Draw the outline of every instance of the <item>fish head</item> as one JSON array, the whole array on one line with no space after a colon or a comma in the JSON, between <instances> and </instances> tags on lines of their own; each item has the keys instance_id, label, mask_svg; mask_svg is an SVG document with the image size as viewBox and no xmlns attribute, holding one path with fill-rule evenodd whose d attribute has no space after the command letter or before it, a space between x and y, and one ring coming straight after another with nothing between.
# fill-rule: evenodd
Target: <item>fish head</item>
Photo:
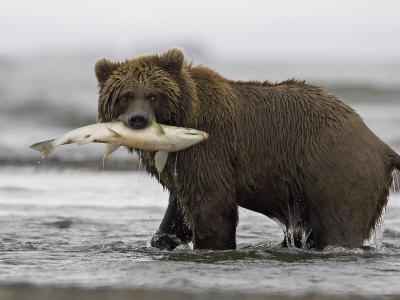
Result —
<instances>
[{"instance_id":1,"label":"fish head","mask_svg":"<svg viewBox=\"0 0 400 300\"><path fill-rule=\"evenodd\" d=\"M209 136L206 132L191 128L186 128L170 126L163 126L163 129L167 137L176 144L185 148L206 140L210 137Z\"/></svg>"}]
</instances>

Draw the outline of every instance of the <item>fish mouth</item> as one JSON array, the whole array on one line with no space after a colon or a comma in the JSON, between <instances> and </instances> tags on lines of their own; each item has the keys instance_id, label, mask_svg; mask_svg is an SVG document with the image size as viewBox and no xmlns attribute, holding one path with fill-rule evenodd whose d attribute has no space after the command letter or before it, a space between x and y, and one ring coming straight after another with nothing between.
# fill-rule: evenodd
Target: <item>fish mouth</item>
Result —
<instances>
[{"instance_id":1,"label":"fish mouth","mask_svg":"<svg viewBox=\"0 0 400 300\"><path fill-rule=\"evenodd\" d=\"M202 132L202 134L204 138L204 140L206 140L210 137L209 136L206 132Z\"/></svg>"},{"instance_id":2,"label":"fish mouth","mask_svg":"<svg viewBox=\"0 0 400 300\"><path fill-rule=\"evenodd\" d=\"M183 133L187 135L200 136L200 134L203 138L203 140L204 140L208 139L209 135L207 133L203 132L185 132Z\"/></svg>"}]
</instances>

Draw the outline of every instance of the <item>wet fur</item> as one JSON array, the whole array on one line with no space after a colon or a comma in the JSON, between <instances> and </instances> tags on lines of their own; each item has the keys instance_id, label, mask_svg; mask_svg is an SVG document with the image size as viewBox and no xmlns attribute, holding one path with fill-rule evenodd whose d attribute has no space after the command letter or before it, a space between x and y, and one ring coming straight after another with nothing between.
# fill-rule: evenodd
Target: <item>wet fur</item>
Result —
<instances>
[{"instance_id":1,"label":"wet fur","mask_svg":"<svg viewBox=\"0 0 400 300\"><path fill-rule=\"evenodd\" d=\"M158 122L178 126L195 128L209 133L210 140L178 153L177 173L175 177L175 153L171 155L159 181L171 192L170 205L160 229L164 232L177 235L184 242L192 239L196 249L232 249L236 247L235 235L238 218L238 205L263 214L279 222L287 233L292 227L295 231L291 242L289 234L283 244L294 243L299 246L300 236L305 232L310 234L304 245L321 249L328 245L359 247L368 239L387 202L392 170L400 168L400 157L369 130L357 113L343 102L319 88L300 81L290 80L279 83L233 81L226 79L207 67L187 64L180 49L173 49L162 55L147 55L116 63L104 59L97 62L95 67L100 89L98 116L100 121L110 121L121 113L118 106L118 100L126 91L135 90L140 95L154 92L160 95L159 99L150 106L148 113L153 114ZM159 177L154 165L154 152L142 151L142 157L147 170L154 176ZM177 214L185 217L177 221L179 230L173 229Z\"/></svg>"}]
</instances>

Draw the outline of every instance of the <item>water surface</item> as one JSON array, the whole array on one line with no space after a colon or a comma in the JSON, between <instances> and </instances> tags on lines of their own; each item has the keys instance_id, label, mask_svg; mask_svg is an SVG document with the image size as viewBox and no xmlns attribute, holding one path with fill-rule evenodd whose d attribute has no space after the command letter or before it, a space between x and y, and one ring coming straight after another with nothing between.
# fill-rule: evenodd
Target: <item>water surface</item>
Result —
<instances>
[{"instance_id":1,"label":"water surface","mask_svg":"<svg viewBox=\"0 0 400 300\"><path fill-rule=\"evenodd\" d=\"M169 196L156 182L143 172L115 171L96 171L84 169L67 169L61 170L37 165L32 167L0 168L0 280L1 284L26 283L42 286L76 286L84 288L138 288L198 293L211 292L237 292L244 293L297 295L315 293L330 295L400 295L400 220L399 193L392 193L385 217L385 227L382 248L369 250L334 248L318 251L277 247L283 236L280 227L266 217L240 208L240 222L237 235L238 249L234 251L195 251L182 246L173 251L163 251L149 247L148 242L151 233L159 226Z\"/></svg>"}]
</instances>

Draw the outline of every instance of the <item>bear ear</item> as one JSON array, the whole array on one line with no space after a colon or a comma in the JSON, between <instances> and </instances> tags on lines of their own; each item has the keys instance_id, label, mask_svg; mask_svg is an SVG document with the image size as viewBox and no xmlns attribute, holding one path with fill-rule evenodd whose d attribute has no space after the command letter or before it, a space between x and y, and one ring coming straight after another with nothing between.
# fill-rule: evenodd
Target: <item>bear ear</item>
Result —
<instances>
[{"instance_id":1,"label":"bear ear","mask_svg":"<svg viewBox=\"0 0 400 300\"><path fill-rule=\"evenodd\" d=\"M160 66L165 68L167 69L179 71L182 69L184 61L184 54L182 50L183 49L176 48L172 48L165 53L159 56L159 60Z\"/></svg>"},{"instance_id":2,"label":"bear ear","mask_svg":"<svg viewBox=\"0 0 400 300\"><path fill-rule=\"evenodd\" d=\"M95 73L98 80L99 84L103 84L109 77L112 73L118 66L120 64L113 62L112 62L106 58L101 58L96 61L95 66Z\"/></svg>"}]
</instances>

